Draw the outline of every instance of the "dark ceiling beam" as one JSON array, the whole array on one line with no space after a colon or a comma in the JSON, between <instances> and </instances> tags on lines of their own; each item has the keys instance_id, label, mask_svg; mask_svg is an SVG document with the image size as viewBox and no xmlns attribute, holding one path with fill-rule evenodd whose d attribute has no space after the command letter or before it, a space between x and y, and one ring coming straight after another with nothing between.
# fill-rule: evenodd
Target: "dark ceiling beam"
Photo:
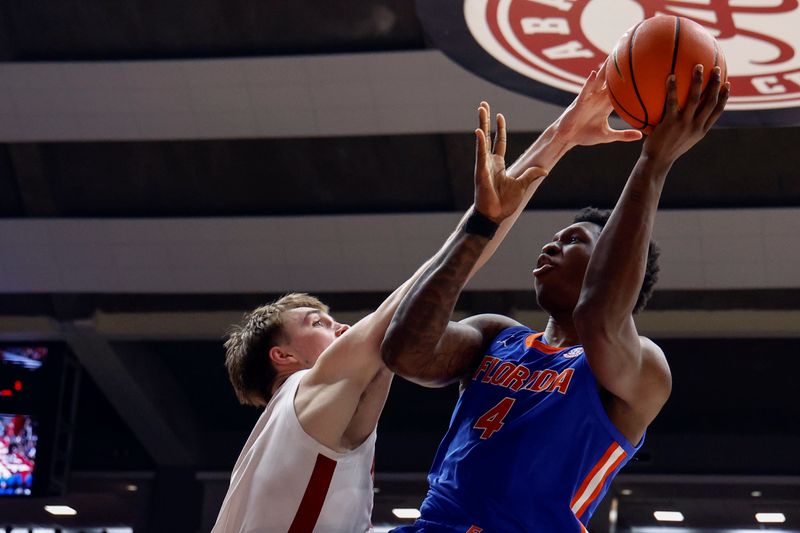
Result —
<instances>
[{"instance_id":1,"label":"dark ceiling beam","mask_svg":"<svg viewBox=\"0 0 800 533\"><path fill-rule=\"evenodd\" d=\"M159 467L186 467L194 465L199 458L199 432L195 414L166 367L155 356L140 345L124 344L112 344L92 327L84 324L64 323L63 328L63 337L80 362L145 448Z\"/></svg>"},{"instance_id":2,"label":"dark ceiling beam","mask_svg":"<svg viewBox=\"0 0 800 533\"><path fill-rule=\"evenodd\" d=\"M441 143L453 202L453 209L457 211L464 210L472 204L474 197L474 187L473 174L475 154L474 150L473 137L467 133L463 135L443 135Z\"/></svg>"},{"instance_id":3,"label":"dark ceiling beam","mask_svg":"<svg viewBox=\"0 0 800 533\"><path fill-rule=\"evenodd\" d=\"M10 3L5 2L0 4L0 61L4 62L15 60L13 41L14 34L11 26L11 17L13 9L19 6L12 8Z\"/></svg>"},{"instance_id":4,"label":"dark ceiling beam","mask_svg":"<svg viewBox=\"0 0 800 533\"><path fill-rule=\"evenodd\" d=\"M30 217L49 217L58 216L59 213L52 193L52 189L46 175L41 150L39 144L31 143L16 143L7 145L9 155L25 212Z\"/></svg>"},{"instance_id":5,"label":"dark ceiling beam","mask_svg":"<svg viewBox=\"0 0 800 533\"><path fill-rule=\"evenodd\" d=\"M423 31L411 0L384 0L366 3L355 0L344 0L328 3L311 0L295 0L291 2L255 2L251 0L157 2L133 0L117 5L95 0L69 1L49 3L5 2L0 4L0 30L10 33L8 41L14 44L2 60L38 61L146 59L213 57L288 54L321 54L416 49L424 47Z\"/></svg>"}]
</instances>

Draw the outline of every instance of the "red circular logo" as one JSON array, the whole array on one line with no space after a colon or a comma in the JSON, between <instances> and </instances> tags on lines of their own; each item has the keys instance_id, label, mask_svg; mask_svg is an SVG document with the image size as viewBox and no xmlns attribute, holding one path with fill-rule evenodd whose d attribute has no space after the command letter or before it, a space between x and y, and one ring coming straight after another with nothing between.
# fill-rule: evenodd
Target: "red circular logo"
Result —
<instances>
[{"instance_id":1,"label":"red circular logo","mask_svg":"<svg viewBox=\"0 0 800 533\"><path fill-rule=\"evenodd\" d=\"M453 1L418 0L418 10L436 44L455 60L490 80L518 91L562 103L578 92L587 74L600 66L625 31L646 18L661 14L686 17L704 26L716 38L725 54L732 91L726 114L744 116L740 112L765 112L770 118L734 120L727 123L800 123L800 112L786 113L800 105L800 0L465 0L457 13ZM455 18L460 18L464 31L459 31ZM471 40L473 44L464 46L463 40ZM452 18L448 19L443 12L449 10ZM492 61L503 67L488 65Z\"/></svg>"}]
</instances>

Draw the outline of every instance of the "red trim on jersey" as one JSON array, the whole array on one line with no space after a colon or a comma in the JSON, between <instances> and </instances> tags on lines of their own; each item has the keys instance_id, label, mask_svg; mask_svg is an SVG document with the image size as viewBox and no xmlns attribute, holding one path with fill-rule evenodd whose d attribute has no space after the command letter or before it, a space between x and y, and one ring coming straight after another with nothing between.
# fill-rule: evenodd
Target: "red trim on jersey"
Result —
<instances>
[{"instance_id":1,"label":"red trim on jersey","mask_svg":"<svg viewBox=\"0 0 800 533\"><path fill-rule=\"evenodd\" d=\"M596 474L608 460L618 445L615 441L608 448L600 459L589 472L578 489L575 493L569 507L574 506L579 498L584 493L592 479Z\"/></svg>"},{"instance_id":2,"label":"red trim on jersey","mask_svg":"<svg viewBox=\"0 0 800 533\"><path fill-rule=\"evenodd\" d=\"M619 465L628 454L614 441L585 478L573 497L569 507L573 508L582 497L592 481L598 472L606 466L607 469L590 495L577 511L573 510L577 518L580 519L586 510L597 497L601 491L608 477ZM607 465L611 457L616 450L622 450L622 453L615 459L611 465Z\"/></svg>"},{"instance_id":3,"label":"red trim on jersey","mask_svg":"<svg viewBox=\"0 0 800 533\"><path fill-rule=\"evenodd\" d=\"M316 462L301 502L290 527L287 533L308 533L313 531L320 514L330 486L337 462L318 453Z\"/></svg>"},{"instance_id":4,"label":"red trim on jersey","mask_svg":"<svg viewBox=\"0 0 800 533\"><path fill-rule=\"evenodd\" d=\"M590 496L576 515L580 519L591 504L596 500L603 488L608 478L617 468L626 457L627 453L623 451L612 464L608 469Z\"/></svg>"},{"instance_id":5,"label":"red trim on jersey","mask_svg":"<svg viewBox=\"0 0 800 533\"><path fill-rule=\"evenodd\" d=\"M545 334L541 332L528 335L525 340L525 346L528 348L534 348L546 354L556 354L571 347L554 347L537 340Z\"/></svg>"}]
</instances>

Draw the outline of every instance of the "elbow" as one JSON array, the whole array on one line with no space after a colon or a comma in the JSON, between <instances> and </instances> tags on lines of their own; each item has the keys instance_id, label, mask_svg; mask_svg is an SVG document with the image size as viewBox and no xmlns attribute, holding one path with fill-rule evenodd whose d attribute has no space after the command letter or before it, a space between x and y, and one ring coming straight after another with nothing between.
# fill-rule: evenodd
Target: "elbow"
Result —
<instances>
[{"instance_id":1,"label":"elbow","mask_svg":"<svg viewBox=\"0 0 800 533\"><path fill-rule=\"evenodd\" d=\"M381 358L385 366L392 372L407 379L411 379L417 376L418 372L417 366L419 362L417 346L410 345L408 341L409 335L403 334L399 332L393 332L393 328L390 327L381 344L380 350Z\"/></svg>"},{"instance_id":2,"label":"elbow","mask_svg":"<svg viewBox=\"0 0 800 533\"><path fill-rule=\"evenodd\" d=\"M402 348L400 340L397 335L393 334L392 329L394 329L390 326L382 342L381 341L380 351L381 357L386 367L390 369L392 372L399 373L399 363L401 359Z\"/></svg>"}]
</instances>

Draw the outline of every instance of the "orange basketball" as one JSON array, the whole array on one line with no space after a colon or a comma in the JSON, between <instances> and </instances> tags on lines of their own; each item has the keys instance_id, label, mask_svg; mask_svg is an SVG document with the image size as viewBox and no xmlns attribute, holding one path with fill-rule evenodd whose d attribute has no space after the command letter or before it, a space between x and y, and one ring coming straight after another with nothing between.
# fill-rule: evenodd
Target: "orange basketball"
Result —
<instances>
[{"instance_id":1,"label":"orange basketball","mask_svg":"<svg viewBox=\"0 0 800 533\"><path fill-rule=\"evenodd\" d=\"M660 15L643 21L626 32L620 39L609 57L606 67L606 80L613 106L618 115L632 126L647 134L661 121L666 100L666 82L668 75L675 74L679 104L683 108L688 97L694 65L700 64L704 66L703 88L708 84L714 66L721 66L723 84L727 77L726 62L715 38L699 24L684 17Z\"/></svg>"}]
</instances>

